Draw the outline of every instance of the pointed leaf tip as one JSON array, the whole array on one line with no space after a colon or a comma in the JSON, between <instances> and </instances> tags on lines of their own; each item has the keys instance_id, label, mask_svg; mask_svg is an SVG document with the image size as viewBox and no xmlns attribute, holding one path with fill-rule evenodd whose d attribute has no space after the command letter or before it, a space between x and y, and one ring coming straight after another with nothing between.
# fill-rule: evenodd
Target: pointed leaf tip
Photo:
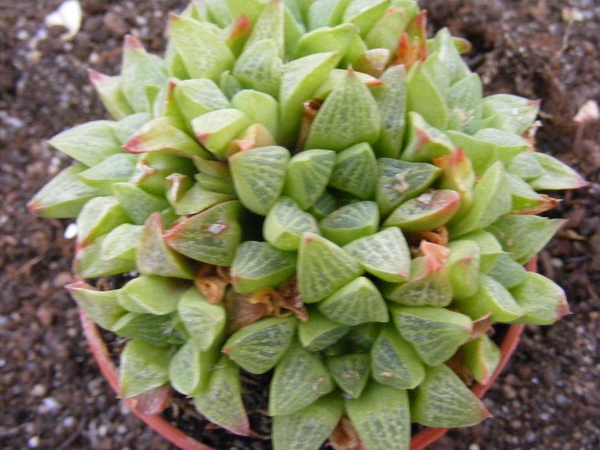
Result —
<instances>
[{"instance_id":1,"label":"pointed leaf tip","mask_svg":"<svg viewBox=\"0 0 600 450\"><path fill-rule=\"evenodd\" d=\"M138 39L133 36L129 34L126 34L124 40L124 46L127 48L138 49L146 51L143 45Z\"/></svg>"}]
</instances>

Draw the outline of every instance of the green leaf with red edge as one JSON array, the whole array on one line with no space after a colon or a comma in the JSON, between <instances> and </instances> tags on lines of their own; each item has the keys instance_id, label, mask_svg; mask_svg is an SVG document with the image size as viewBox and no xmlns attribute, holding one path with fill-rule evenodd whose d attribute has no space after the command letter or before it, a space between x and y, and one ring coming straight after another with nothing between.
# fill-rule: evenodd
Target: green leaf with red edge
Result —
<instances>
[{"instance_id":1,"label":"green leaf with red edge","mask_svg":"<svg viewBox=\"0 0 600 450\"><path fill-rule=\"evenodd\" d=\"M269 403L269 415L274 416L291 414L309 405L322 396L332 391L336 387L324 363L316 354L305 349L295 344L290 346L275 367L270 386Z\"/></svg>"},{"instance_id":2,"label":"green leaf with red edge","mask_svg":"<svg viewBox=\"0 0 600 450\"><path fill-rule=\"evenodd\" d=\"M197 410L209 420L235 434L246 436L250 433L248 418L242 400L242 390L239 371L238 367L224 355L223 355L210 370L208 383L194 393L194 404Z\"/></svg>"},{"instance_id":3,"label":"green leaf with red edge","mask_svg":"<svg viewBox=\"0 0 600 450\"><path fill-rule=\"evenodd\" d=\"M446 266L452 287L453 295L456 298L470 297L477 292L480 272L481 251L476 242L468 240L459 240L448 243L448 247L451 252L446 264Z\"/></svg>"},{"instance_id":4,"label":"green leaf with red edge","mask_svg":"<svg viewBox=\"0 0 600 450\"><path fill-rule=\"evenodd\" d=\"M362 267L366 271L385 281L392 282L404 282L409 278L410 272L411 260L410 253L407 242L399 228L395 227L388 227L375 234L358 239L343 247L345 251L355 258Z\"/></svg>"},{"instance_id":5,"label":"green leaf with red edge","mask_svg":"<svg viewBox=\"0 0 600 450\"><path fill-rule=\"evenodd\" d=\"M31 212L41 217L48 218L73 218L77 217L84 205L91 199L98 196L103 195L102 191L93 188L85 184L78 178L78 174L87 169L84 165L78 164L66 168L57 175L40 190L35 195L27 204L27 209Z\"/></svg>"},{"instance_id":6,"label":"green leaf with red edge","mask_svg":"<svg viewBox=\"0 0 600 450\"><path fill-rule=\"evenodd\" d=\"M483 101L484 117L490 117L494 116L499 128L505 131L519 135L523 134L533 125L540 107L540 100L531 100L513 95L505 94L497 94L486 97Z\"/></svg>"},{"instance_id":7,"label":"green leaf with red edge","mask_svg":"<svg viewBox=\"0 0 600 450\"><path fill-rule=\"evenodd\" d=\"M488 336L484 334L478 338L466 343L461 349L464 360L464 364L469 370L475 379L482 384L488 384L493 374L500 363L501 355L500 350Z\"/></svg>"},{"instance_id":8,"label":"green leaf with red edge","mask_svg":"<svg viewBox=\"0 0 600 450\"><path fill-rule=\"evenodd\" d=\"M296 450L318 450L334 430L342 416L344 408L343 402L339 394L334 393L321 397L311 404L291 414L275 416L273 420L273 444L275 449Z\"/></svg>"},{"instance_id":9,"label":"green leaf with red edge","mask_svg":"<svg viewBox=\"0 0 600 450\"><path fill-rule=\"evenodd\" d=\"M527 215L507 215L498 219L486 229L496 237L506 252L510 253L512 258L517 262L521 264L525 264L543 248L561 227L565 224L566 220L556 219L550 219L542 217Z\"/></svg>"},{"instance_id":10,"label":"green leaf with red edge","mask_svg":"<svg viewBox=\"0 0 600 450\"><path fill-rule=\"evenodd\" d=\"M437 158L449 154L456 148L448 135L439 129L430 125L421 115L411 110L408 114L407 135L404 149L400 157L402 160L416 162L430 162L433 158Z\"/></svg>"},{"instance_id":11,"label":"green leaf with red edge","mask_svg":"<svg viewBox=\"0 0 600 450\"><path fill-rule=\"evenodd\" d=\"M473 192L473 203L471 208L467 213L448 224L450 235L454 238L465 234L469 232L484 228L491 224L501 216L511 211L512 207L512 198L503 164L498 161L489 167L485 172L476 185Z\"/></svg>"},{"instance_id":12,"label":"green leaf with red edge","mask_svg":"<svg viewBox=\"0 0 600 450\"><path fill-rule=\"evenodd\" d=\"M242 212L240 201L230 201L218 204L198 214L191 216L180 221L164 234L164 238L169 247L184 255L197 261L220 266L230 266L234 258L236 249L240 245L242 238L242 232L240 223Z\"/></svg>"},{"instance_id":13,"label":"green leaf with red edge","mask_svg":"<svg viewBox=\"0 0 600 450\"><path fill-rule=\"evenodd\" d=\"M386 217L397 207L402 203L423 193L434 181L440 173L440 169L430 164L424 163L414 163L401 161L389 158L379 158L377 161L378 165L379 175L377 182L376 195L376 199L382 216Z\"/></svg>"},{"instance_id":14,"label":"green leaf with red edge","mask_svg":"<svg viewBox=\"0 0 600 450\"><path fill-rule=\"evenodd\" d=\"M231 68L234 62L234 57L231 51L220 37L211 27L206 24L181 16L171 15L170 32L171 39L184 66L191 78L207 78L217 82L219 74Z\"/></svg>"},{"instance_id":15,"label":"green leaf with red edge","mask_svg":"<svg viewBox=\"0 0 600 450\"><path fill-rule=\"evenodd\" d=\"M590 184L579 175L576 171L552 156L540 153L532 153L533 156L542 167L544 172L540 177L530 180L529 183L534 190L551 190L576 189L588 186Z\"/></svg>"},{"instance_id":16,"label":"green leaf with red edge","mask_svg":"<svg viewBox=\"0 0 600 450\"><path fill-rule=\"evenodd\" d=\"M287 251L296 251L300 245L302 233L311 232L316 234L320 233L318 225L315 219L312 215L301 210L294 200L287 197L281 197L273 207L269 211L263 225L263 236L268 242L279 249Z\"/></svg>"},{"instance_id":17,"label":"green leaf with red edge","mask_svg":"<svg viewBox=\"0 0 600 450\"><path fill-rule=\"evenodd\" d=\"M417 197L403 203L394 210L388 217L383 224L384 227L395 226L406 232L427 231L436 229L445 224L455 215L459 208L461 199L460 194L452 190L434 190L422 194Z\"/></svg>"},{"instance_id":18,"label":"green leaf with red edge","mask_svg":"<svg viewBox=\"0 0 600 450\"><path fill-rule=\"evenodd\" d=\"M88 68L88 75L89 79L99 96L105 108L114 119L118 120L133 114L133 110L127 101L123 93L121 86L121 76L108 76Z\"/></svg>"},{"instance_id":19,"label":"green leaf with red edge","mask_svg":"<svg viewBox=\"0 0 600 450\"><path fill-rule=\"evenodd\" d=\"M192 262L175 251L170 248L166 243L163 237L163 220L159 213L155 213L145 222L136 256L136 262L137 268L142 275L157 275L165 277L173 277L193 280L197 269Z\"/></svg>"},{"instance_id":20,"label":"green leaf with red edge","mask_svg":"<svg viewBox=\"0 0 600 450\"><path fill-rule=\"evenodd\" d=\"M78 244L83 246L87 245L95 239L110 232L119 225L125 224L130 222L129 216L122 207L115 197L96 197L86 203L79 214L76 221L77 229L77 240Z\"/></svg>"},{"instance_id":21,"label":"green leaf with red edge","mask_svg":"<svg viewBox=\"0 0 600 450\"><path fill-rule=\"evenodd\" d=\"M168 366L170 358L170 348L157 347L140 341L133 340L126 345L121 355L119 380L120 388L119 396L122 398L128 398L133 397L149 390L163 385L168 382Z\"/></svg>"},{"instance_id":22,"label":"green leaf with red edge","mask_svg":"<svg viewBox=\"0 0 600 450\"><path fill-rule=\"evenodd\" d=\"M464 383L451 369L444 365L440 365L436 367L427 367L426 376L422 384L416 388L414 395L411 399L411 418L420 424L433 427L462 427L474 425L491 416L486 407L468 388Z\"/></svg>"},{"instance_id":23,"label":"green leaf with red edge","mask_svg":"<svg viewBox=\"0 0 600 450\"><path fill-rule=\"evenodd\" d=\"M381 120L378 105L369 90L358 77L353 70L349 69L343 83L329 95L320 108L313 122L305 144L305 149L328 149L339 151L346 149L351 146L362 142L373 144L378 140L381 130Z\"/></svg>"},{"instance_id":24,"label":"green leaf with red edge","mask_svg":"<svg viewBox=\"0 0 600 450\"><path fill-rule=\"evenodd\" d=\"M104 260L100 257L105 236L100 236L88 245L77 250L74 260L74 269L75 273L83 278L94 278L104 276L114 275L131 271L136 269L136 264L134 260L116 258L108 260Z\"/></svg>"},{"instance_id":25,"label":"green leaf with red edge","mask_svg":"<svg viewBox=\"0 0 600 450\"><path fill-rule=\"evenodd\" d=\"M409 403L407 391L384 385L371 381L360 397L356 399L346 399L346 411L363 444L371 450L409 450L411 430Z\"/></svg>"},{"instance_id":26,"label":"green leaf with red edge","mask_svg":"<svg viewBox=\"0 0 600 450\"><path fill-rule=\"evenodd\" d=\"M499 258L505 253L500 243L492 233L484 230L478 230L462 235L459 240L467 240L475 242L478 246L480 251L480 272L487 273L496 265Z\"/></svg>"},{"instance_id":27,"label":"green leaf with red edge","mask_svg":"<svg viewBox=\"0 0 600 450\"><path fill-rule=\"evenodd\" d=\"M511 323L521 323L537 325L548 325L556 322L566 315L571 314L563 289L551 280L539 274L531 272L526 272L524 281L520 284L509 291L520 307L524 310L525 314L521 317Z\"/></svg>"},{"instance_id":28,"label":"green leaf with red edge","mask_svg":"<svg viewBox=\"0 0 600 450\"><path fill-rule=\"evenodd\" d=\"M56 149L78 161L88 166L93 166L100 163L109 156L123 152L121 145L115 134L115 128L116 122L105 120L100 120L86 123L64 131L52 138L48 143ZM85 145L81 145L84 141Z\"/></svg>"},{"instance_id":29,"label":"green leaf with red edge","mask_svg":"<svg viewBox=\"0 0 600 450\"><path fill-rule=\"evenodd\" d=\"M297 273L298 281L298 287L304 303L314 303L327 297L360 275L363 271L359 264L347 253L337 245L318 235L311 233L304 233L299 250Z\"/></svg>"},{"instance_id":30,"label":"green leaf with red edge","mask_svg":"<svg viewBox=\"0 0 600 450\"><path fill-rule=\"evenodd\" d=\"M71 296L93 321L105 329L111 330L112 326L127 312L118 303L116 291L99 291L90 285L82 281L67 285L66 288Z\"/></svg>"}]
</instances>

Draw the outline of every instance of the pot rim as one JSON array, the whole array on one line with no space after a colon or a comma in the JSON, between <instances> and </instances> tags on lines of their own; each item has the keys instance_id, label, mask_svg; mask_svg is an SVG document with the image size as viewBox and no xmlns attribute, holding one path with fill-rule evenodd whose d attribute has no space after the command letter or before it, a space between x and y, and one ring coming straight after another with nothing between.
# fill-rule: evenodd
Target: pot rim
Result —
<instances>
[{"instance_id":1,"label":"pot rim","mask_svg":"<svg viewBox=\"0 0 600 450\"><path fill-rule=\"evenodd\" d=\"M100 334L99 328L87 315L82 308L78 307L80 319L85 337L101 372L108 381L113 390L118 394L119 390L118 370L111 360L106 346ZM158 415L145 415L137 411L135 399L121 399L135 415L159 434L170 442L183 450L217 450L212 447L206 445L189 436ZM517 347L525 325L510 325L509 329L500 346L501 358L498 366L486 384L476 383L471 389L478 398L482 398L503 370ZM421 450L441 437L450 429L447 428L427 428L411 437L410 450ZM529 271L537 271L537 257L535 257L524 266Z\"/></svg>"}]
</instances>

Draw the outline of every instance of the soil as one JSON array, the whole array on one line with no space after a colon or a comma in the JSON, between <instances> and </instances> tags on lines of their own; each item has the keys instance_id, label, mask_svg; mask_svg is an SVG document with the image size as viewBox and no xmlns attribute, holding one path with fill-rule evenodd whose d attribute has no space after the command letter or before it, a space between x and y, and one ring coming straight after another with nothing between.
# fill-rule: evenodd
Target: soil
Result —
<instances>
[{"instance_id":1,"label":"soil","mask_svg":"<svg viewBox=\"0 0 600 450\"><path fill-rule=\"evenodd\" d=\"M119 70L122 37L128 31L138 36L151 52L164 51L164 24L169 11L181 11L184 0L128 1L83 0L83 27L71 41L62 40L65 29L44 26L44 18L59 6L60 0L0 0L0 405L0 447L4 449L173 449L122 405L100 375L81 335L76 308L62 287L73 279L70 270L73 242L63 236L69 221L38 219L26 211L25 204L52 176L71 162L53 149L45 141L66 127L104 117L104 113L87 80L87 67L112 75ZM592 184L587 188L561 196L563 200L549 216L569 218L569 222L540 255L540 271L564 286L574 313L552 327L528 327L515 356L494 387L487 394L485 402L494 417L473 428L451 431L430 449L532 449L591 450L600 448L600 297L600 202L600 120L578 123L572 119L586 101L600 102L600 7L596 0L432 0L420 2L430 13L431 32L445 25L474 44L466 61L483 77L486 93L505 92L542 100L537 147L575 167ZM260 438L252 444L223 438L215 444L219 449L259 449L270 447Z\"/></svg>"}]
</instances>

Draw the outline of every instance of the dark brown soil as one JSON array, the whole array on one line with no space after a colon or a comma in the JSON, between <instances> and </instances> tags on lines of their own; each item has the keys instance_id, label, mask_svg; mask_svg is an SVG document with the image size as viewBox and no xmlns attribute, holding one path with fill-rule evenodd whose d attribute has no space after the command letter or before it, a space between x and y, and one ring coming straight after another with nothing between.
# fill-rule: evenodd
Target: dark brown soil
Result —
<instances>
[{"instance_id":1,"label":"dark brown soil","mask_svg":"<svg viewBox=\"0 0 600 450\"><path fill-rule=\"evenodd\" d=\"M82 29L71 42L61 40L64 29L44 27L44 17L60 4L60 0L0 0L0 406L0 449L173 449L122 406L100 375L83 341L74 304L62 287L72 280L70 269L73 242L63 237L68 221L37 219L26 211L25 204L42 185L70 161L47 146L46 140L66 127L103 117L102 109L87 81L86 68L112 74L118 70L121 39L127 30L139 36L149 50L160 53L164 45L163 31L167 13L184 7L184 0L82 1L84 12ZM468 63L482 75L487 93L507 92L542 100L542 127L538 133L539 148L576 167L591 183L590 187L567 195L551 216L570 218L569 223L540 256L540 270L565 287L574 313L552 327L529 327L514 358L484 401L495 417L478 426L451 432L430 449L531 449L592 450L600 448L600 298L600 201L600 121L578 124L571 119L587 100L600 101L600 7L596 0L428 0L420 3L429 10L433 30L445 25L474 44ZM259 442L253 446L221 441L217 448L267 448Z\"/></svg>"}]
</instances>

